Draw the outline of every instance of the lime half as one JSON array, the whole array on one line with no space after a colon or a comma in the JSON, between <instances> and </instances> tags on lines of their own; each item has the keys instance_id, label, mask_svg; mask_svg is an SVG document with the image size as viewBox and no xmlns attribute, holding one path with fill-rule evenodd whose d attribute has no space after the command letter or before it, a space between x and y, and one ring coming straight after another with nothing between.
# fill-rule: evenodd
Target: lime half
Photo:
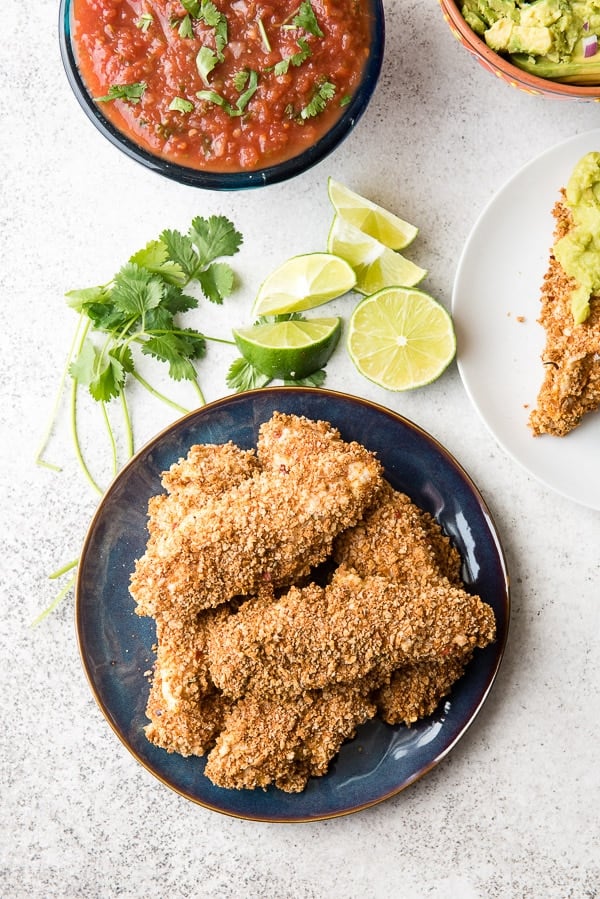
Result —
<instances>
[{"instance_id":1,"label":"lime half","mask_svg":"<svg viewBox=\"0 0 600 899\"><path fill-rule=\"evenodd\" d=\"M427 271L385 245L336 214L328 235L328 251L346 260L352 267L356 275L356 290L365 294L371 294L388 286L402 286L411 287L419 283L426 276Z\"/></svg>"},{"instance_id":2,"label":"lime half","mask_svg":"<svg viewBox=\"0 0 600 899\"><path fill-rule=\"evenodd\" d=\"M232 330L234 339L244 358L265 375L286 380L297 380L308 376L324 366L335 349L341 333L341 319L336 317L308 320L290 320L272 323L264 323Z\"/></svg>"},{"instance_id":3,"label":"lime half","mask_svg":"<svg viewBox=\"0 0 600 899\"><path fill-rule=\"evenodd\" d=\"M276 315L304 311L320 305L340 296L355 287L356 276L350 264L342 258L329 253L320 252L295 256L286 261L268 276L259 289L252 311L254 315Z\"/></svg>"},{"instance_id":4,"label":"lime half","mask_svg":"<svg viewBox=\"0 0 600 899\"><path fill-rule=\"evenodd\" d=\"M418 234L418 228L356 193L331 177L328 180L328 192L330 200L336 211L342 218L363 232L378 240L387 247L393 250L399 250L409 245Z\"/></svg>"},{"instance_id":5,"label":"lime half","mask_svg":"<svg viewBox=\"0 0 600 899\"><path fill-rule=\"evenodd\" d=\"M436 300L419 290L394 287L382 290L363 299L355 308L350 319L347 342L349 354L357 368L367 378L385 388L396 391L407 390L430 383L440 375L453 359L456 351L456 340L451 317Z\"/></svg>"}]
</instances>

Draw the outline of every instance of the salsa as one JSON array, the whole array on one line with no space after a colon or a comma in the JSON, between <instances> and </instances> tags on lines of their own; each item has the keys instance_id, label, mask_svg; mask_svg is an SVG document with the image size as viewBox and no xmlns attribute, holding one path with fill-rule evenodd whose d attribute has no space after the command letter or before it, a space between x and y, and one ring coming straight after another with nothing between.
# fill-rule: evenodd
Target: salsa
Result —
<instances>
[{"instance_id":1,"label":"salsa","mask_svg":"<svg viewBox=\"0 0 600 899\"><path fill-rule=\"evenodd\" d=\"M251 171L292 158L316 142L339 117L359 85L369 50L370 23L364 0L144 0L73 0L72 34L79 70L91 95L114 126L141 147L172 162L192 168L213 171Z\"/></svg>"}]
</instances>

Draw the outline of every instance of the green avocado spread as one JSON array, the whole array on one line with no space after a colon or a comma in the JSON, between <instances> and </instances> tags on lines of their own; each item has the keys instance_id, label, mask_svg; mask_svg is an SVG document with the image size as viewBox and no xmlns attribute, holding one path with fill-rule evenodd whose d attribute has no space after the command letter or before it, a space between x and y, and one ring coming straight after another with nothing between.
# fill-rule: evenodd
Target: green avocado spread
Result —
<instances>
[{"instance_id":1,"label":"green avocado spread","mask_svg":"<svg viewBox=\"0 0 600 899\"><path fill-rule=\"evenodd\" d=\"M462 14L468 24L493 50L506 56L517 66L540 77L571 83L592 84L600 83L600 0L489 0L462 0L460 5Z\"/></svg>"},{"instance_id":2,"label":"green avocado spread","mask_svg":"<svg viewBox=\"0 0 600 899\"><path fill-rule=\"evenodd\" d=\"M580 324L588 317L590 310L590 296L600 293L600 152L590 152L583 157L574 168L566 188L566 203L572 215L574 225L565 236L557 240L553 248L554 255L564 270L577 284L571 295L571 309L575 323Z\"/></svg>"}]
</instances>

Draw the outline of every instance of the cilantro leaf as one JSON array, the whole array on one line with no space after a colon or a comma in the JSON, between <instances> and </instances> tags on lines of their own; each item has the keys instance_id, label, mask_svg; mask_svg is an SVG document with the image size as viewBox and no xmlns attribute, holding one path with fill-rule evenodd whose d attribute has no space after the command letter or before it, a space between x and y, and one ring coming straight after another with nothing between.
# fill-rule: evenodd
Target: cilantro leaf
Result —
<instances>
[{"instance_id":1,"label":"cilantro leaf","mask_svg":"<svg viewBox=\"0 0 600 899\"><path fill-rule=\"evenodd\" d=\"M177 381L184 379L189 380L195 380L196 372L194 367L190 360L186 344L177 334L172 332L151 337L146 340L142 347L142 352L168 363L170 376Z\"/></svg>"},{"instance_id":2,"label":"cilantro leaf","mask_svg":"<svg viewBox=\"0 0 600 899\"><path fill-rule=\"evenodd\" d=\"M193 39L194 35L191 18L188 13L180 22L178 27L178 31L179 35L182 39Z\"/></svg>"},{"instance_id":3,"label":"cilantro leaf","mask_svg":"<svg viewBox=\"0 0 600 899\"><path fill-rule=\"evenodd\" d=\"M305 38L299 38L298 43L300 50L293 54L284 58L273 67L274 75L278 76L286 74L290 65L298 67L311 56L311 50Z\"/></svg>"},{"instance_id":4,"label":"cilantro leaf","mask_svg":"<svg viewBox=\"0 0 600 899\"><path fill-rule=\"evenodd\" d=\"M215 52L208 46L202 46L199 51L196 57L196 67L199 75L206 85L209 85L208 76L218 63L218 58Z\"/></svg>"},{"instance_id":5,"label":"cilantro leaf","mask_svg":"<svg viewBox=\"0 0 600 899\"><path fill-rule=\"evenodd\" d=\"M327 104L335 96L335 85L325 80L318 88L311 100L300 112L300 117L305 120L309 118L317 116L323 112Z\"/></svg>"},{"instance_id":6,"label":"cilantro leaf","mask_svg":"<svg viewBox=\"0 0 600 899\"><path fill-rule=\"evenodd\" d=\"M215 259L222 256L231 256L237 253L243 240L242 236L235 228L232 222L223 216L212 215L208 220L198 216L193 219L189 231L189 237L198 250L201 263L206 266Z\"/></svg>"},{"instance_id":7,"label":"cilantro leaf","mask_svg":"<svg viewBox=\"0 0 600 899\"><path fill-rule=\"evenodd\" d=\"M122 362L112 353L101 353L88 338L84 343L77 357L70 366L70 375L80 383L87 385L92 396L95 400L105 402L114 397L118 397L122 389L125 378L125 370Z\"/></svg>"},{"instance_id":8,"label":"cilantro leaf","mask_svg":"<svg viewBox=\"0 0 600 899\"><path fill-rule=\"evenodd\" d=\"M181 6L185 9L188 14L194 18L200 18L200 4L199 0L180 0Z\"/></svg>"},{"instance_id":9,"label":"cilantro leaf","mask_svg":"<svg viewBox=\"0 0 600 899\"><path fill-rule=\"evenodd\" d=\"M250 363L242 357L239 357L234 360L230 366L226 376L226 385L231 389L238 392L266 386L270 382L271 378L259 371Z\"/></svg>"},{"instance_id":10,"label":"cilantro leaf","mask_svg":"<svg viewBox=\"0 0 600 899\"><path fill-rule=\"evenodd\" d=\"M170 103L168 109L171 111L177 111L183 114L187 114L193 111L194 107L193 102L179 96L175 96Z\"/></svg>"},{"instance_id":11,"label":"cilantro leaf","mask_svg":"<svg viewBox=\"0 0 600 899\"><path fill-rule=\"evenodd\" d=\"M282 381L285 386L296 386L317 387L322 386L326 378L326 373L322 368L301 379L286 379Z\"/></svg>"},{"instance_id":12,"label":"cilantro leaf","mask_svg":"<svg viewBox=\"0 0 600 899\"><path fill-rule=\"evenodd\" d=\"M310 0L303 0L299 8L298 12L293 19L292 23L295 27L300 28L312 35L319 37L323 37L323 33L318 23L316 15Z\"/></svg>"},{"instance_id":13,"label":"cilantro leaf","mask_svg":"<svg viewBox=\"0 0 600 899\"><path fill-rule=\"evenodd\" d=\"M237 109L241 112L243 111L256 91L258 86L258 73L254 70L249 70L248 85L245 91L240 96L236 102Z\"/></svg>"},{"instance_id":14,"label":"cilantro leaf","mask_svg":"<svg viewBox=\"0 0 600 899\"><path fill-rule=\"evenodd\" d=\"M225 297L230 295L233 289L234 283L234 276L231 267L225 263L220 263L216 262L211 265L204 271L198 274L198 281L205 296L212 302L220 305Z\"/></svg>"},{"instance_id":15,"label":"cilantro leaf","mask_svg":"<svg viewBox=\"0 0 600 899\"><path fill-rule=\"evenodd\" d=\"M169 258L169 251L166 244L162 239L151 241L143 248L130 257L129 262L147 270L164 278L168 283L177 285L185 283L186 277L180 265L174 260Z\"/></svg>"},{"instance_id":16,"label":"cilantro leaf","mask_svg":"<svg viewBox=\"0 0 600 899\"><path fill-rule=\"evenodd\" d=\"M193 278L198 267L199 263L197 254L191 239L186 235L181 234L178 230L165 229L161 234L160 238L166 248L168 257L176 264L177 264L188 280Z\"/></svg>"},{"instance_id":17,"label":"cilantro leaf","mask_svg":"<svg viewBox=\"0 0 600 899\"><path fill-rule=\"evenodd\" d=\"M179 313L184 313L198 306L198 301L195 297L183 293L181 289L172 285L167 285L161 306L168 310L174 316Z\"/></svg>"},{"instance_id":18,"label":"cilantro leaf","mask_svg":"<svg viewBox=\"0 0 600 899\"><path fill-rule=\"evenodd\" d=\"M85 307L92 303L104 303L110 295L105 286L94 287L79 289L68 291L65 295L69 306L79 312L84 311Z\"/></svg>"},{"instance_id":19,"label":"cilantro leaf","mask_svg":"<svg viewBox=\"0 0 600 899\"><path fill-rule=\"evenodd\" d=\"M146 33L151 25L154 21L153 17L150 13L142 13L138 19L135 23L136 27L145 33Z\"/></svg>"},{"instance_id":20,"label":"cilantro leaf","mask_svg":"<svg viewBox=\"0 0 600 899\"><path fill-rule=\"evenodd\" d=\"M122 99L135 105L140 101L147 87L146 82L135 82L137 83L114 85L110 86L107 94L103 96L94 98L96 102L108 102L118 99Z\"/></svg>"},{"instance_id":21,"label":"cilantro leaf","mask_svg":"<svg viewBox=\"0 0 600 899\"><path fill-rule=\"evenodd\" d=\"M156 307L162 300L164 292L164 284L161 279L151 272L132 263L128 263L115 275L112 297L113 302L117 308L124 312L141 316L149 309Z\"/></svg>"}]
</instances>

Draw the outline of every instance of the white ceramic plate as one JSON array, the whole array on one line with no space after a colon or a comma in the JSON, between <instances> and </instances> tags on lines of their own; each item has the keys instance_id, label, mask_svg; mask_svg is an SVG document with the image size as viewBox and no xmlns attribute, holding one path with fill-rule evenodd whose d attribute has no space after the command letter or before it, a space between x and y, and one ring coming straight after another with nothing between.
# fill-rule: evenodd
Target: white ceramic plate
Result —
<instances>
[{"instance_id":1,"label":"white ceramic plate","mask_svg":"<svg viewBox=\"0 0 600 899\"><path fill-rule=\"evenodd\" d=\"M585 506L600 510L600 479L596 473L600 443L600 412L588 414L580 426L563 439L550 436L533 437L527 422L544 375L540 358L545 340L544 330L537 322L540 309L540 290L553 240L553 206L579 158L591 150L600 151L600 129L575 136L545 152L518 171L491 200L477 220L461 255L455 279L452 305L458 340L458 367L470 400L502 448L530 473L553 490Z\"/></svg>"}]
</instances>

